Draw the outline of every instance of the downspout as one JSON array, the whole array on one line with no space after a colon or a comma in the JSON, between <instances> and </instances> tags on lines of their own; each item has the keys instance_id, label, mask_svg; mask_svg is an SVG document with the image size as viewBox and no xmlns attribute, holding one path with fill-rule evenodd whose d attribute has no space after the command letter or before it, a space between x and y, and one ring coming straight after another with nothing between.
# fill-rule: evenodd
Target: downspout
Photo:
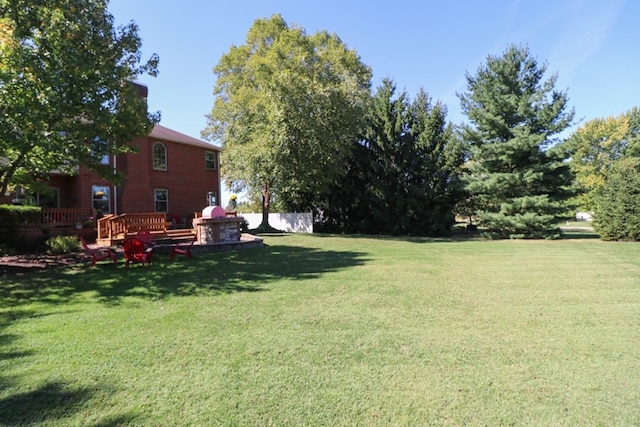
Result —
<instances>
[{"instance_id":1,"label":"downspout","mask_svg":"<svg viewBox=\"0 0 640 427\"><path fill-rule=\"evenodd\" d=\"M118 205L117 198L118 200L117 188L116 184L113 184L113 193L114 197L113 198L114 214L118 216ZM115 154L113 156L113 168L114 176L117 175L117 158Z\"/></svg>"}]
</instances>

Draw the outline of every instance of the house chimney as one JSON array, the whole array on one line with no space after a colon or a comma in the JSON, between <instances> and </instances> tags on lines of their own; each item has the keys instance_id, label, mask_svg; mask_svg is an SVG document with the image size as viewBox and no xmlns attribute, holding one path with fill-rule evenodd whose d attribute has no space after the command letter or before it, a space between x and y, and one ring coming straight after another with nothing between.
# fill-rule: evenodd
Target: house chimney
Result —
<instances>
[{"instance_id":1,"label":"house chimney","mask_svg":"<svg viewBox=\"0 0 640 427\"><path fill-rule=\"evenodd\" d=\"M145 99L146 100L148 96L148 90L147 86L137 82L132 82L133 86L134 85L138 95L141 99Z\"/></svg>"},{"instance_id":2,"label":"house chimney","mask_svg":"<svg viewBox=\"0 0 640 427\"><path fill-rule=\"evenodd\" d=\"M148 90L147 86L138 82L132 81L127 82L132 85L133 85L135 91L137 95L137 97L144 101L144 108L145 112L148 112L148 103L147 105Z\"/></svg>"}]
</instances>

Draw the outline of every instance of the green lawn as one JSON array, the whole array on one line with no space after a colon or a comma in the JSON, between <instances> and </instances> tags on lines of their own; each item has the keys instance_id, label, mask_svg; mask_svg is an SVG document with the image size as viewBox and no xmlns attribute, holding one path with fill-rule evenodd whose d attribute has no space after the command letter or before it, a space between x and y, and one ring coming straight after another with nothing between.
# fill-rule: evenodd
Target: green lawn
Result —
<instances>
[{"instance_id":1,"label":"green lawn","mask_svg":"<svg viewBox=\"0 0 640 427\"><path fill-rule=\"evenodd\" d=\"M555 241L468 241L288 235L268 235L263 248L230 253L210 254L172 263L160 256L151 268L99 265L96 269L72 268L0 279L0 425L282 426L424 426L478 426L482 425L573 426L640 425L640 245L629 243L607 243L591 238Z\"/></svg>"}]
</instances>

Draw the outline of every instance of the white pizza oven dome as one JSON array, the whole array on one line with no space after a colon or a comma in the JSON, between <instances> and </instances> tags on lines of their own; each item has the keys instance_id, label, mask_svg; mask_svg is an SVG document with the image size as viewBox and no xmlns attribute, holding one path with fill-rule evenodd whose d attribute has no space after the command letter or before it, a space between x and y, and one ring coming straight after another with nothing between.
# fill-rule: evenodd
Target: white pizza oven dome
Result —
<instances>
[{"instance_id":1,"label":"white pizza oven dome","mask_svg":"<svg viewBox=\"0 0 640 427\"><path fill-rule=\"evenodd\" d=\"M205 219L218 218L222 218L226 217L226 213L224 209L222 207L218 206L208 206L202 210L202 218Z\"/></svg>"}]
</instances>

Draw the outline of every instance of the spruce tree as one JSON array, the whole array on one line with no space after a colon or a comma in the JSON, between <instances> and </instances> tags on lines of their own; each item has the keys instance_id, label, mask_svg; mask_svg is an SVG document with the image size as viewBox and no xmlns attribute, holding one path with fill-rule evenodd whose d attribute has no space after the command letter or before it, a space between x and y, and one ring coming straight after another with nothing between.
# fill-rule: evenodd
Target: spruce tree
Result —
<instances>
[{"instance_id":1,"label":"spruce tree","mask_svg":"<svg viewBox=\"0 0 640 427\"><path fill-rule=\"evenodd\" d=\"M594 225L603 240L634 241L640 241L640 158L630 156L621 158L613 163L603 186L595 192L595 204L596 208Z\"/></svg>"},{"instance_id":2,"label":"spruce tree","mask_svg":"<svg viewBox=\"0 0 640 427\"><path fill-rule=\"evenodd\" d=\"M546 64L540 65L527 48L510 45L501 56L488 56L486 64L480 67L474 76L467 74L467 92L459 95L463 111L472 123L463 127L463 138L471 148L466 188L479 206L478 221L489 233L498 237L525 238L553 238L559 236L558 221L566 210L564 202L570 195L571 174L560 150L553 150L558 134L572 124L574 112L568 109L567 93L555 90L556 74L545 80Z\"/></svg>"},{"instance_id":3,"label":"spruce tree","mask_svg":"<svg viewBox=\"0 0 640 427\"><path fill-rule=\"evenodd\" d=\"M339 180L325 198L328 202L319 207L322 213L321 222L324 231L338 231L352 233L374 233L400 235L442 235L447 233L454 222L453 208L459 196L459 172L464 156L464 150L446 120L446 108L439 102L434 102L422 89L412 101L405 91L397 93L395 83L389 79L385 79L372 97L366 117L367 124L359 141L355 142L349 161L346 175Z\"/></svg>"}]
</instances>

